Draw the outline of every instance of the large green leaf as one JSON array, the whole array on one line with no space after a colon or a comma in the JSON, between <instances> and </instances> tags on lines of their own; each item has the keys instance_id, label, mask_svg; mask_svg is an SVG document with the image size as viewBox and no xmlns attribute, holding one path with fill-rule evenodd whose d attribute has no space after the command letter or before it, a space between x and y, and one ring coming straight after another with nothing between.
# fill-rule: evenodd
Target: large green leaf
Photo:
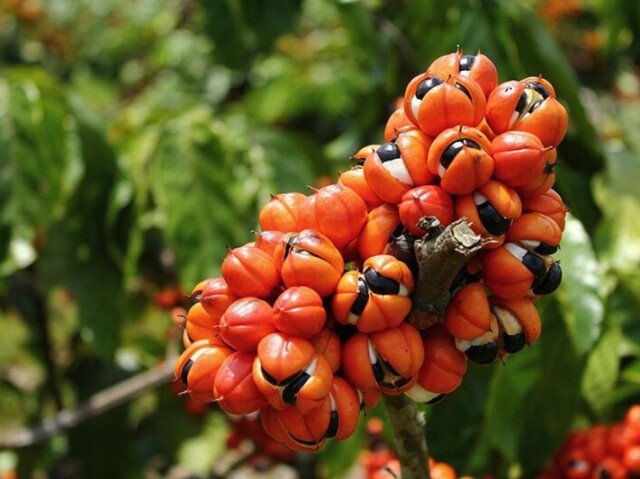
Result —
<instances>
[{"instance_id":1,"label":"large green leaf","mask_svg":"<svg viewBox=\"0 0 640 479\"><path fill-rule=\"evenodd\" d=\"M117 165L113 152L100 132L83 122L79 122L79 134L84 171L77 189L71 198L65 216L51 225L51 230L43 251L40 265L44 283L49 289L59 285L69 289L77 302L80 323L85 338L93 343L98 352L106 358L112 358L120 339L120 328L123 321L123 283L122 270L110 255L112 241L126 241L126 238L113 239L113 231L107 227L106 214L111 193L117 173Z\"/></svg>"},{"instance_id":2,"label":"large green leaf","mask_svg":"<svg viewBox=\"0 0 640 479\"><path fill-rule=\"evenodd\" d=\"M543 322L543 333L538 341L531 347L540 349L541 372L537 381L522 402L522 414L519 427L521 432L518 447L518 454L522 467L523 477L531 477L534 472L539 472L547 459L557 449L564 439L578 410L580 395L580 379L584 361L574 352L573 348L567 346L573 334L559 318L563 305L558 308L548 308L544 311ZM506 396L502 398L506 402L511 401L510 397Z\"/></svg>"},{"instance_id":3,"label":"large green leaf","mask_svg":"<svg viewBox=\"0 0 640 479\"><path fill-rule=\"evenodd\" d=\"M571 342L576 352L580 355L586 354L600 337L605 309L603 297L605 286L605 280L602 268L596 257L589 237L580 222L573 215L568 214L560 252L554 258L562 264L563 278L560 288L554 293L562 309L562 316L567 326Z\"/></svg>"},{"instance_id":4,"label":"large green leaf","mask_svg":"<svg viewBox=\"0 0 640 479\"><path fill-rule=\"evenodd\" d=\"M0 212L0 251L7 252L10 236L14 245L22 244L21 248L29 248L38 234L45 234L48 226L65 214L68 200L76 187L82 170L76 121L70 112L62 85L42 70L32 69L6 70L6 77L0 81L0 101L5 107L0 110L0 196L1 203ZM24 265L16 251L12 250L14 256L3 268L5 274Z\"/></svg>"},{"instance_id":5,"label":"large green leaf","mask_svg":"<svg viewBox=\"0 0 640 479\"><path fill-rule=\"evenodd\" d=\"M619 348L622 338L620 327L610 327L602 336L589 355L581 384L581 393L587 403L596 415L600 415L609 405L610 401L609 397L617 381L620 363Z\"/></svg>"}]
</instances>

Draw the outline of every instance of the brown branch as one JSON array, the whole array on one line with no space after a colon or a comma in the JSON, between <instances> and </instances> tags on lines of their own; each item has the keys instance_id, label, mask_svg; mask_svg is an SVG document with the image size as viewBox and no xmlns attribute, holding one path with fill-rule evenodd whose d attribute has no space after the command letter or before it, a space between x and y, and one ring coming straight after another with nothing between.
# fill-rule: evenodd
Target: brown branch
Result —
<instances>
[{"instance_id":1,"label":"brown branch","mask_svg":"<svg viewBox=\"0 0 640 479\"><path fill-rule=\"evenodd\" d=\"M84 403L74 409L68 410L62 410L55 416L45 420L35 427L22 429L0 435L0 449L14 449L27 447L43 441L60 432L72 428L85 421L101 414L145 392L149 391L169 382L173 377L174 360L167 360L155 368L145 371L118 383L93 395Z\"/></svg>"},{"instance_id":2,"label":"brown branch","mask_svg":"<svg viewBox=\"0 0 640 479\"><path fill-rule=\"evenodd\" d=\"M405 394L391 396L387 395L382 396L384 407L391 424L394 440L394 448L401 465L402 479L429 479L428 458L428 451L425 433L426 420L423 413L418 411L415 403Z\"/></svg>"},{"instance_id":3,"label":"brown branch","mask_svg":"<svg viewBox=\"0 0 640 479\"><path fill-rule=\"evenodd\" d=\"M415 250L418 267L418 274L413 300L413 309L408 320L419 329L425 329L442 320L450 296L449 291L451 285L461 267L485 245L485 241L471 229L467 218L462 218L443 228L437 219L431 217L421 218L420 225L426 232L425 238L415 242ZM396 452L401 465L402 479L426 479L430 477L428 463L428 450L426 438L426 422L423 414L419 412L414 402L405 395L391 396L383 395L383 403L392 427Z\"/></svg>"},{"instance_id":4,"label":"brown branch","mask_svg":"<svg viewBox=\"0 0 640 479\"><path fill-rule=\"evenodd\" d=\"M426 329L430 326L442 320L446 306L449 300L449 289L460 268L486 244L485 240L474 232L466 218L458 219L444 229L436 218L429 217L421 219L420 226L427 232L423 240L415 242L415 249L419 270L413 301L413 309L409 318L409 322L419 329Z\"/></svg>"}]
</instances>

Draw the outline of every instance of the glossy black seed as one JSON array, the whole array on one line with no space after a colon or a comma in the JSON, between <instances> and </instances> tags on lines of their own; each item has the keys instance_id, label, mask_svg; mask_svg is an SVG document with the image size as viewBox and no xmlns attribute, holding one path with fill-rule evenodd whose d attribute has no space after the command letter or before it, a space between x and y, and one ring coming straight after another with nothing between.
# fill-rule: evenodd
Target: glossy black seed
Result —
<instances>
[{"instance_id":1,"label":"glossy black seed","mask_svg":"<svg viewBox=\"0 0 640 479\"><path fill-rule=\"evenodd\" d=\"M538 285L544 278L547 272L546 265L544 259L537 255L528 251L523 257L522 262L527 268L534 276L534 280L533 284Z\"/></svg>"},{"instance_id":2,"label":"glossy black seed","mask_svg":"<svg viewBox=\"0 0 640 479\"><path fill-rule=\"evenodd\" d=\"M180 376L180 377L182 381L185 385L188 384L188 374L190 370L194 363L194 361L190 359L185 365L182 370Z\"/></svg>"},{"instance_id":3,"label":"glossy black seed","mask_svg":"<svg viewBox=\"0 0 640 479\"><path fill-rule=\"evenodd\" d=\"M523 332L512 335L503 334L503 348L506 352L511 353L515 353L521 350L526 344L526 339L525 334Z\"/></svg>"},{"instance_id":4,"label":"glossy black seed","mask_svg":"<svg viewBox=\"0 0 640 479\"><path fill-rule=\"evenodd\" d=\"M527 102L527 97L526 93L523 92L519 98L517 103L515 109L518 113L523 113L525 106L526 108Z\"/></svg>"},{"instance_id":5,"label":"glossy black seed","mask_svg":"<svg viewBox=\"0 0 640 479\"><path fill-rule=\"evenodd\" d=\"M526 87L530 88L534 90L538 93L545 99L549 97L550 93L546 87L539 83L535 82L530 82L526 84Z\"/></svg>"},{"instance_id":6,"label":"glossy black seed","mask_svg":"<svg viewBox=\"0 0 640 479\"><path fill-rule=\"evenodd\" d=\"M477 206L478 215L484 228L493 236L499 236L505 233L513 221L506 218L501 215L491 203L487 201Z\"/></svg>"},{"instance_id":7,"label":"glossy black seed","mask_svg":"<svg viewBox=\"0 0 640 479\"><path fill-rule=\"evenodd\" d=\"M413 378L408 378L400 377L400 378L394 381L393 384L396 388L401 388L407 385L412 379Z\"/></svg>"},{"instance_id":8,"label":"glossy black seed","mask_svg":"<svg viewBox=\"0 0 640 479\"><path fill-rule=\"evenodd\" d=\"M418 99L422 100L427 93L433 88L439 85L444 82L440 78L436 77L430 77L421 82L418 86L416 90L415 95Z\"/></svg>"},{"instance_id":9,"label":"glossy black seed","mask_svg":"<svg viewBox=\"0 0 640 479\"><path fill-rule=\"evenodd\" d=\"M430 400L425 402L424 404L432 405L440 402L445 398L446 394L439 394Z\"/></svg>"},{"instance_id":10,"label":"glossy black seed","mask_svg":"<svg viewBox=\"0 0 640 479\"><path fill-rule=\"evenodd\" d=\"M469 360L477 364L483 365L487 365L493 363L497 356L498 350L498 346L497 342L491 342L481 345L477 345L469 347L465 352L465 354Z\"/></svg>"},{"instance_id":11,"label":"glossy black seed","mask_svg":"<svg viewBox=\"0 0 640 479\"><path fill-rule=\"evenodd\" d=\"M366 283L362 277L358 277L358 295L352 306L350 310L351 313L357 316L360 316L364 310L367 304L369 297L369 291L367 287Z\"/></svg>"},{"instance_id":12,"label":"glossy black seed","mask_svg":"<svg viewBox=\"0 0 640 479\"><path fill-rule=\"evenodd\" d=\"M459 63L459 71L467 71L471 70L472 67L475 60L475 55L464 55L460 58Z\"/></svg>"},{"instance_id":13,"label":"glossy black seed","mask_svg":"<svg viewBox=\"0 0 640 479\"><path fill-rule=\"evenodd\" d=\"M285 403L289 405L295 405L296 401L296 397L301 388L302 388L309 379L310 375L302 370L282 391L282 398Z\"/></svg>"},{"instance_id":14,"label":"glossy black seed","mask_svg":"<svg viewBox=\"0 0 640 479\"><path fill-rule=\"evenodd\" d=\"M401 158L400 150L396 144L392 142L386 142L379 147L377 151L378 156L381 162L391 161L396 159Z\"/></svg>"},{"instance_id":15,"label":"glossy black seed","mask_svg":"<svg viewBox=\"0 0 640 479\"><path fill-rule=\"evenodd\" d=\"M390 373L390 375L396 376L400 376L400 375L393 367L390 363L383 358L381 358L381 362L386 370Z\"/></svg>"},{"instance_id":16,"label":"glossy black seed","mask_svg":"<svg viewBox=\"0 0 640 479\"><path fill-rule=\"evenodd\" d=\"M277 386L279 384L277 380L264 369L265 368L261 366L261 371L263 376L267 382L275 386Z\"/></svg>"},{"instance_id":17,"label":"glossy black seed","mask_svg":"<svg viewBox=\"0 0 640 479\"><path fill-rule=\"evenodd\" d=\"M472 140L466 138L462 138L464 139L457 140L450 144L445 150L441 157L440 163L444 168L448 168L453 161L457 155L463 148L465 146L476 149L481 150L479 144Z\"/></svg>"},{"instance_id":18,"label":"glossy black seed","mask_svg":"<svg viewBox=\"0 0 640 479\"><path fill-rule=\"evenodd\" d=\"M468 97L471 102L472 100L472 98L470 93L468 89L463 85L457 82L455 82L454 85L454 87L461 91Z\"/></svg>"},{"instance_id":19,"label":"glossy black seed","mask_svg":"<svg viewBox=\"0 0 640 479\"><path fill-rule=\"evenodd\" d=\"M378 383L382 382L384 378L385 374L380 362L375 362L377 363L372 363L372 368L375 381Z\"/></svg>"},{"instance_id":20,"label":"glossy black seed","mask_svg":"<svg viewBox=\"0 0 640 479\"><path fill-rule=\"evenodd\" d=\"M399 294L400 286L398 282L392 279L382 276L378 272L371 268L365 268L364 273L363 272L365 279L370 291L376 294L380 294L384 295L389 294Z\"/></svg>"},{"instance_id":21,"label":"glossy black seed","mask_svg":"<svg viewBox=\"0 0 640 479\"><path fill-rule=\"evenodd\" d=\"M534 294L539 295L544 295L549 294L555 291L560 285L562 281L562 271L559 263L554 262L550 267L540 284L536 285L532 290Z\"/></svg>"},{"instance_id":22,"label":"glossy black seed","mask_svg":"<svg viewBox=\"0 0 640 479\"><path fill-rule=\"evenodd\" d=\"M540 243L534 250L536 253L547 256L547 255L551 255L556 253L558 249L558 245L552 245L540 242Z\"/></svg>"},{"instance_id":23,"label":"glossy black seed","mask_svg":"<svg viewBox=\"0 0 640 479\"><path fill-rule=\"evenodd\" d=\"M337 411L333 410L330 413L330 420L329 425L325 434L325 438L332 438L336 436L339 428L339 416Z\"/></svg>"},{"instance_id":24,"label":"glossy black seed","mask_svg":"<svg viewBox=\"0 0 640 479\"><path fill-rule=\"evenodd\" d=\"M466 285L471 283L480 281L482 278L482 272L483 271L479 270L475 273L471 274L465 266L459 270L451 284L449 291L452 295L460 288Z\"/></svg>"}]
</instances>

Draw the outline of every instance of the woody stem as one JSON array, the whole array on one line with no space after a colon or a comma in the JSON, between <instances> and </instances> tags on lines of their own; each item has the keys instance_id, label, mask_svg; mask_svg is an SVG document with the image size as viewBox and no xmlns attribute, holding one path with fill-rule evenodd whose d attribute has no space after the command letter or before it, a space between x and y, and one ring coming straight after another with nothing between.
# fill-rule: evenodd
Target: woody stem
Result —
<instances>
[{"instance_id":1,"label":"woody stem","mask_svg":"<svg viewBox=\"0 0 640 479\"><path fill-rule=\"evenodd\" d=\"M426 232L425 237L415 243L415 251L418 267L418 274L413 300L413 309L408 319L417 329L425 329L443 320L444 311L449 300L449 289L461 267L485 245L484 240L471 229L470 224L466 218L460 218L446 227L442 227L437 219L430 217L421 218L420 225ZM416 404L406 394L391 396L383 394L383 403L392 427L396 452L401 466L402 479L429 479L428 450L426 438L426 421L423 413L418 410Z\"/></svg>"}]
</instances>

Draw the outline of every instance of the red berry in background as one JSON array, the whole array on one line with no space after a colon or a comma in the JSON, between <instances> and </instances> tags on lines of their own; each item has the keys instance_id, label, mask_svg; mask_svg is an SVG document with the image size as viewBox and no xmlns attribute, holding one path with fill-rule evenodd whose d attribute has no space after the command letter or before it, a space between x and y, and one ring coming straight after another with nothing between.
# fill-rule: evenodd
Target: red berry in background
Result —
<instances>
[{"instance_id":1,"label":"red berry in background","mask_svg":"<svg viewBox=\"0 0 640 479\"><path fill-rule=\"evenodd\" d=\"M433 216L437 218L443 226L447 226L454 220L454 214L453 201L450 194L438 186L434 185L424 185L412 189L404 194L399 205L399 215L403 224L408 231L417 237L423 237L425 233L418 225L419 220L425 216Z\"/></svg>"},{"instance_id":2,"label":"red berry in background","mask_svg":"<svg viewBox=\"0 0 640 479\"><path fill-rule=\"evenodd\" d=\"M628 479L628 472L622 463L618 458L609 456L602 460L595 467L592 476L593 479L600 479L604 478L609 479Z\"/></svg>"},{"instance_id":3,"label":"red berry in background","mask_svg":"<svg viewBox=\"0 0 640 479\"><path fill-rule=\"evenodd\" d=\"M255 353L236 351L228 356L220 366L214 380L214 395L219 406L229 414L238 415L245 415L257 411L267 404L267 400L255 385L252 372Z\"/></svg>"},{"instance_id":4,"label":"red berry in background","mask_svg":"<svg viewBox=\"0 0 640 479\"><path fill-rule=\"evenodd\" d=\"M295 286L284 290L275 301L273 307L273 322L276 329L284 333L302 337L309 338L320 333L325 325L327 319L325 310L322 299L317 292L305 286Z\"/></svg>"},{"instance_id":5,"label":"red berry in background","mask_svg":"<svg viewBox=\"0 0 640 479\"><path fill-rule=\"evenodd\" d=\"M636 444L631 446L625 450L622 460L624 467L632 474L640 474L640 444Z\"/></svg>"},{"instance_id":6,"label":"red berry in background","mask_svg":"<svg viewBox=\"0 0 640 479\"><path fill-rule=\"evenodd\" d=\"M440 185L446 192L456 195L469 194L489 181L493 173L494 161L491 155L492 151L491 143L485 135L476 128L461 126L455 126L442 131L434 140L428 155L428 166L431 172L438 175L441 179Z\"/></svg>"},{"instance_id":7,"label":"red berry in background","mask_svg":"<svg viewBox=\"0 0 640 479\"><path fill-rule=\"evenodd\" d=\"M280 277L273 258L266 252L254 246L242 246L230 250L223 262L221 268L222 275L232 293L237 297L252 296L266 298L279 286Z\"/></svg>"},{"instance_id":8,"label":"red berry in background","mask_svg":"<svg viewBox=\"0 0 640 479\"><path fill-rule=\"evenodd\" d=\"M255 352L260 341L267 335L276 331L273 309L270 304L263 300L258 298L247 296L232 303L221 318L219 326L221 336L226 343L238 351L251 352Z\"/></svg>"},{"instance_id":9,"label":"red berry in background","mask_svg":"<svg viewBox=\"0 0 640 479\"><path fill-rule=\"evenodd\" d=\"M367 206L364 200L352 189L338 184L332 184L316 190L314 194L308 196L302 204L298 219L299 229L313 229L323 234L329 238L336 248L342 250L356 239L366 220L367 212Z\"/></svg>"},{"instance_id":10,"label":"red berry in background","mask_svg":"<svg viewBox=\"0 0 640 479\"><path fill-rule=\"evenodd\" d=\"M265 204L259 214L259 224L262 231L273 230L273 231L288 232L299 231L298 226L298 216L300 208L306 197L303 193L292 192L272 195L270 201Z\"/></svg>"}]
</instances>

